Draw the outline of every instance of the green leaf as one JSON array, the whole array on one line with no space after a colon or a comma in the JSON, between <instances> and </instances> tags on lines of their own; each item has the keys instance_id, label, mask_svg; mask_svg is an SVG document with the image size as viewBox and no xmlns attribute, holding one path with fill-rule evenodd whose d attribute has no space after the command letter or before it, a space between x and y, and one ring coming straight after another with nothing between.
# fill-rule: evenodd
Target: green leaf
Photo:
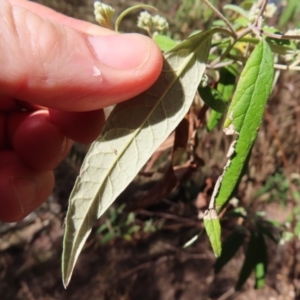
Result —
<instances>
[{"instance_id":1,"label":"green leaf","mask_svg":"<svg viewBox=\"0 0 300 300\"><path fill-rule=\"evenodd\" d=\"M211 110L211 111L208 118L207 123L207 125L206 126L208 131L212 131L219 123L221 120L223 116L223 114L221 113L219 113L213 110Z\"/></svg>"},{"instance_id":2,"label":"green leaf","mask_svg":"<svg viewBox=\"0 0 300 300\"><path fill-rule=\"evenodd\" d=\"M289 0L288 2L287 0L287 5L284 10L280 17L279 22L279 27L281 28L286 25L289 21L292 21L294 17L300 10L300 4L299 0Z\"/></svg>"},{"instance_id":3,"label":"green leaf","mask_svg":"<svg viewBox=\"0 0 300 300\"><path fill-rule=\"evenodd\" d=\"M155 35L154 35L153 39L155 42L163 52L168 51L177 45L177 42L165 35L157 34Z\"/></svg>"},{"instance_id":4,"label":"green leaf","mask_svg":"<svg viewBox=\"0 0 300 300\"><path fill-rule=\"evenodd\" d=\"M242 1L239 5L245 10L247 11L251 9L253 5L256 1L257 0L245 0L247 1Z\"/></svg>"},{"instance_id":5,"label":"green leaf","mask_svg":"<svg viewBox=\"0 0 300 300\"><path fill-rule=\"evenodd\" d=\"M238 134L236 143L234 147L234 153L231 155L230 160L224 170L223 176L219 191L216 198L216 203L218 210L227 202L238 183L246 164L252 148L257 136L259 127L261 123L265 107L272 88L273 74L273 56L269 46L266 41L261 41L256 47L250 56L240 77L240 79L231 104L228 110L227 118L224 123L224 132L228 134L235 132Z\"/></svg>"},{"instance_id":6,"label":"green leaf","mask_svg":"<svg viewBox=\"0 0 300 300\"><path fill-rule=\"evenodd\" d=\"M230 66L221 68L220 71L220 79L218 84L217 89L222 95L224 99L225 99L228 103L231 98L232 97L235 86L236 80L237 75L238 75L237 71L237 67L236 65L232 65Z\"/></svg>"},{"instance_id":7,"label":"green leaf","mask_svg":"<svg viewBox=\"0 0 300 300\"><path fill-rule=\"evenodd\" d=\"M273 232L273 231L277 230L277 235L278 233L278 228L275 227L275 224L273 224L269 221L265 221L265 220L263 221L258 223L257 225L261 233L268 237L271 240L276 244L280 243L279 242L279 237L276 237ZM278 222L279 226L281 226L280 222L279 224Z\"/></svg>"},{"instance_id":8,"label":"green leaf","mask_svg":"<svg viewBox=\"0 0 300 300\"><path fill-rule=\"evenodd\" d=\"M225 111L227 104L227 103L224 98L223 98L221 93L220 93L216 90L208 86L204 87L199 86L198 91L202 99L208 107L220 113L222 113Z\"/></svg>"},{"instance_id":9,"label":"green leaf","mask_svg":"<svg viewBox=\"0 0 300 300\"><path fill-rule=\"evenodd\" d=\"M228 4L223 7L224 10L230 10L240 15L246 17L244 18L248 18L248 12L247 12L242 8L240 6L229 4Z\"/></svg>"},{"instance_id":10,"label":"green leaf","mask_svg":"<svg viewBox=\"0 0 300 300\"><path fill-rule=\"evenodd\" d=\"M233 233L226 238L222 245L222 251L221 255L217 260L214 267L215 273L217 273L231 260L238 250L243 243L246 235L245 234L244 230L238 229L236 229Z\"/></svg>"},{"instance_id":11,"label":"green leaf","mask_svg":"<svg viewBox=\"0 0 300 300\"><path fill-rule=\"evenodd\" d=\"M256 242L257 242L256 234L258 234L255 232L251 232L251 234L246 253L245 254L245 259L237 282L235 288L237 290L241 289L241 288L249 277L254 269L256 264L257 246Z\"/></svg>"},{"instance_id":12,"label":"green leaf","mask_svg":"<svg viewBox=\"0 0 300 300\"><path fill-rule=\"evenodd\" d=\"M217 213L215 209L208 209L205 213L203 220L204 220L204 225L211 244L214 253L216 257L220 256L222 251L221 238L221 228L219 219Z\"/></svg>"},{"instance_id":13,"label":"green leaf","mask_svg":"<svg viewBox=\"0 0 300 300\"><path fill-rule=\"evenodd\" d=\"M105 125L101 134L92 145L84 161L69 200L69 207L66 219L66 226L63 244L62 271L64 286L68 285L74 266L95 221L103 214L116 198L127 186L159 146L169 135L184 117L191 105L205 69L211 42L211 31L207 31L191 37L181 43L168 52L164 54L164 65L160 76L154 85L145 92L130 100L116 105Z\"/></svg>"},{"instance_id":14,"label":"green leaf","mask_svg":"<svg viewBox=\"0 0 300 300\"><path fill-rule=\"evenodd\" d=\"M233 66L221 68L220 71L220 79L217 88L218 92L222 95L223 99L228 103L232 96L235 86L236 79L237 73L236 66L233 65ZM212 110L210 113L207 123L207 129L208 131L212 131L219 123L223 116L223 113L222 113Z\"/></svg>"},{"instance_id":15,"label":"green leaf","mask_svg":"<svg viewBox=\"0 0 300 300\"><path fill-rule=\"evenodd\" d=\"M266 275L267 273L268 260L268 256L267 249L263 234L262 233L258 233L256 240L256 244L257 250L255 268L255 288L258 289L262 288L264 284Z\"/></svg>"}]
</instances>

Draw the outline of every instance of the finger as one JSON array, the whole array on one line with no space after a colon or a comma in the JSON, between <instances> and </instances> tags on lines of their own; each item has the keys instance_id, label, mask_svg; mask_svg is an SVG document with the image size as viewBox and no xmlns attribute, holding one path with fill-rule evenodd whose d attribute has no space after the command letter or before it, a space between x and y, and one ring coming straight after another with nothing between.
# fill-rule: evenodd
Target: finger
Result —
<instances>
[{"instance_id":1,"label":"finger","mask_svg":"<svg viewBox=\"0 0 300 300\"><path fill-rule=\"evenodd\" d=\"M54 186L54 177L53 172L41 172L35 171L23 165L23 164L16 154L10 151L0 152L0 220L7 222L15 222L20 220L41 205L50 194Z\"/></svg>"},{"instance_id":2,"label":"finger","mask_svg":"<svg viewBox=\"0 0 300 300\"><path fill-rule=\"evenodd\" d=\"M96 139L100 132L104 124L105 120L104 114L103 110L99 110L87 112L65 112L53 109L49 109L49 120L59 128L64 135L75 141L82 143L91 143Z\"/></svg>"},{"instance_id":3,"label":"finger","mask_svg":"<svg viewBox=\"0 0 300 300\"><path fill-rule=\"evenodd\" d=\"M48 112L44 111L45 112L32 113L12 114L8 119L9 134L12 141L13 149L26 165L36 170L43 171L53 170L65 157L71 148L72 142L61 132L59 128L50 122Z\"/></svg>"},{"instance_id":4,"label":"finger","mask_svg":"<svg viewBox=\"0 0 300 300\"><path fill-rule=\"evenodd\" d=\"M112 31L103 27L84 21L68 17L49 8L39 4L31 1L17 0L7 0L13 5L17 5L23 7L32 12L40 16L41 17L55 21L63 25L65 25L74 29L82 32L89 35L111 35Z\"/></svg>"},{"instance_id":5,"label":"finger","mask_svg":"<svg viewBox=\"0 0 300 300\"><path fill-rule=\"evenodd\" d=\"M12 5L6 1L0 1L0 25L3 33L0 37L0 44L1 62L10 62L3 64L0 76L0 92L11 97L45 106L63 110L82 111L95 110L130 98L140 93L152 85L159 75L162 65L162 57L160 51L151 39L137 34L101 36L92 37L48 19L41 18L23 7L16 5Z\"/></svg>"}]
</instances>

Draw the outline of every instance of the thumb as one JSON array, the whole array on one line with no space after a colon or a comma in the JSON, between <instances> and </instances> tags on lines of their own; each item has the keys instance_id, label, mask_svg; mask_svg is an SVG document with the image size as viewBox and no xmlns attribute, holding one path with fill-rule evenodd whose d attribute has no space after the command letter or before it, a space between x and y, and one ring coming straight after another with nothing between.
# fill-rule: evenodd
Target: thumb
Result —
<instances>
[{"instance_id":1,"label":"thumb","mask_svg":"<svg viewBox=\"0 0 300 300\"><path fill-rule=\"evenodd\" d=\"M35 12L20 5L21 1L16 2L0 1L0 49L1 57L0 90L2 95L53 108L70 111L85 111L98 109L130 98L140 93L152 85L159 75L162 65L162 56L160 51L151 39L137 34L117 34L113 31L107 36L107 29L99 30L100 36L90 36L83 31L77 30L78 26L69 27L53 18L41 17L36 8Z\"/></svg>"}]
</instances>

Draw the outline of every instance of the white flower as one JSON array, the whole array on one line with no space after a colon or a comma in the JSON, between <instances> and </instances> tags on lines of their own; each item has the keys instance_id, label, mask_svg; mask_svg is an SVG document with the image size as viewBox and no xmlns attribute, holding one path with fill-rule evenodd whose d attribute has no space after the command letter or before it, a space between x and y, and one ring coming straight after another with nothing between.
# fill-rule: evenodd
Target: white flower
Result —
<instances>
[{"instance_id":1,"label":"white flower","mask_svg":"<svg viewBox=\"0 0 300 300\"><path fill-rule=\"evenodd\" d=\"M100 2L101 1L98 1L94 2L94 12L96 20L99 24L100 25L106 27L111 28L111 19L114 12L114 10L111 6Z\"/></svg>"},{"instance_id":2,"label":"white flower","mask_svg":"<svg viewBox=\"0 0 300 300\"><path fill-rule=\"evenodd\" d=\"M169 25L166 19L163 17L159 15L155 15L152 19L153 25L157 31L162 31L169 28Z\"/></svg>"},{"instance_id":3,"label":"white flower","mask_svg":"<svg viewBox=\"0 0 300 300\"><path fill-rule=\"evenodd\" d=\"M155 32L159 32L165 30L169 28L169 25L167 21L164 17L157 15L153 16L146 11L142 11L144 12L141 12L138 18L137 26L145 30L149 33L152 34Z\"/></svg>"},{"instance_id":4,"label":"white flower","mask_svg":"<svg viewBox=\"0 0 300 300\"><path fill-rule=\"evenodd\" d=\"M298 28L294 29L291 29L286 32L285 35L290 35L299 36L299 39L294 39L293 42L298 46L300 43L300 29Z\"/></svg>"},{"instance_id":5,"label":"white flower","mask_svg":"<svg viewBox=\"0 0 300 300\"><path fill-rule=\"evenodd\" d=\"M138 18L137 26L143 29L147 30L151 28L152 26L152 16L146 11L142 11L144 12L141 12Z\"/></svg>"},{"instance_id":6,"label":"white flower","mask_svg":"<svg viewBox=\"0 0 300 300\"><path fill-rule=\"evenodd\" d=\"M273 3L271 3L267 4L267 5L263 15L266 18L272 18L275 14L277 10L277 6ZM251 23L255 21L257 18L259 14L260 10L255 4L250 10L248 16L248 18Z\"/></svg>"},{"instance_id":7,"label":"white flower","mask_svg":"<svg viewBox=\"0 0 300 300\"><path fill-rule=\"evenodd\" d=\"M273 3L268 3L270 4L267 4L264 14L265 18L272 18L275 14L277 10L277 6Z\"/></svg>"}]
</instances>

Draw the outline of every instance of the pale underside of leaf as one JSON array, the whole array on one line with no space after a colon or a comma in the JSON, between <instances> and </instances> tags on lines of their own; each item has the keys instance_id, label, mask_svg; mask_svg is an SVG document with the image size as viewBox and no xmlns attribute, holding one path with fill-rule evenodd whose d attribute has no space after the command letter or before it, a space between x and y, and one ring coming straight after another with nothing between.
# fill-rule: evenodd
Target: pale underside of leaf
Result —
<instances>
[{"instance_id":1,"label":"pale underside of leaf","mask_svg":"<svg viewBox=\"0 0 300 300\"><path fill-rule=\"evenodd\" d=\"M84 161L70 197L63 246L62 269L64 286L68 285L74 266L94 223L107 209L132 180L158 147L176 127L187 112L191 104L205 69L210 46L211 37L210 32L203 32L188 39L175 47L170 51L164 54L165 59L162 73L154 85L144 93L128 101L118 104L110 115L101 134L92 145Z\"/></svg>"}]
</instances>

